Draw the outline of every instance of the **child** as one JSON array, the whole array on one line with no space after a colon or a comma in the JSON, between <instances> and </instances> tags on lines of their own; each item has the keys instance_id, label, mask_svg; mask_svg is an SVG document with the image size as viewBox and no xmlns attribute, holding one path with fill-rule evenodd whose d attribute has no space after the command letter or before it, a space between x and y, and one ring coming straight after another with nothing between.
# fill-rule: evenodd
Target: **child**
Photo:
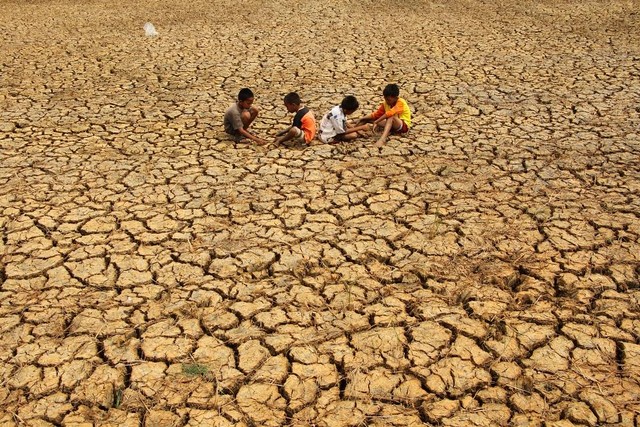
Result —
<instances>
[{"instance_id":1,"label":"child","mask_svg":"<svg viewBox=\"0 0 640 427\"><path fill-rule=\"evenodd\" d=\"M322 142L329 143L341 141L352 141L358 137L358 132L366 129L368 125L353 127L347 124L346 116L350 115L358 109L359 103L354 96L346 96L339 105L334 106L328 113L323 116L320 126L320 133L319 137Z\"/></svg>"},{"instance_id":2,"label":"child","mask_svg":"<svg viewBox=\"0 0 640 427\"><path fill-rule=\"evenodd\" d=\"M361 119L358 123L365 122L373 122L373 131L379 125L383 127L383 132L375 146L380 147L384 145L390 133L399 134L407 133L411 125L411 113L408 105L405 99L399 97L399 87L395 84L388 84L383 91L384 101L376 111Z\"/></svg>"},{"instance_id":3,"label":"child","mask_svg":"<svg viewBox=\"0 0 640 427\"><path fill-rule=\"evenodd\" d=\"M316 132L316 122L313 114L308 108L301 105L301 99L297 93L291 92L284 97L284 105L289 113L295 113L292 124L292 126L278 133L274 141L277 144L289 141L296 143L305 143L309 145L314 137Z\"/></svg>"},{"instance_id":4,"label":"child","mask_svg":"<svg viewBox=\"0 0 640 427\"><path fill-rule=\"evenodd\" d=\"M254 99L254 94L249 88L242 88L239 93L237 102L227 109L224 116L224 126L225 132L233 136L235 141L238 142L243 138L247 138L262 146L268 142L248 132L248 129L258 114L258 109L252 106Z\"/></svg>"}]
</instances>

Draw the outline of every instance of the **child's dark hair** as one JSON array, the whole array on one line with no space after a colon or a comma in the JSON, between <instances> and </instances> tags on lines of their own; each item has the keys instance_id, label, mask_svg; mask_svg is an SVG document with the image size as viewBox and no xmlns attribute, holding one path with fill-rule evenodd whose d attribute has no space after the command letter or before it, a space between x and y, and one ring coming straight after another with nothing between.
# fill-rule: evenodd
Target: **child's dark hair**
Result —
<instances>
[{"instance_id":1,"label":"child's dark hair","mask_svg":"<svg viewBox=\"0 0 640 427\"><path fill-rule=\"evenodd\" d=\"M250 98L253 98L254 96L253 92L248 88L242 88L239 92L238 96L238 100L242 102Z\"/></svg>"},{"instance_id":2,"label":"child's dark hair","mask_svg":"<svg viewBox=\"0 0 640 427\"><path fill-rule=\"evenodd\" d=\"M299 95L295 92L289 92L284 98L284 102L288 104L292 104L297 105L301 104L301 100Z\"/></svg>"},{"instance_id":3,"label":"child's dark hair","mask_svg":"<svg viewBox=\"0 0 640 427\"><path fill-rule=\"evenodd\" d=\"M340 107L344 110L354 111L357 110L359 106L359 102L357 100L355 96L350 95L343 98Z\"/></svg>"},{"instance_id":4,"label":"child's dark hair","mask_svg":"<svg viewBox=\"0 0 640 427\"><path fill-rule=\"evenodd\" d=\"M400 93L400 91L398 85L394 84L387 84L383 91L383 96L385 97L389 96L398 97Z\"/></svg>"}]
</instances>

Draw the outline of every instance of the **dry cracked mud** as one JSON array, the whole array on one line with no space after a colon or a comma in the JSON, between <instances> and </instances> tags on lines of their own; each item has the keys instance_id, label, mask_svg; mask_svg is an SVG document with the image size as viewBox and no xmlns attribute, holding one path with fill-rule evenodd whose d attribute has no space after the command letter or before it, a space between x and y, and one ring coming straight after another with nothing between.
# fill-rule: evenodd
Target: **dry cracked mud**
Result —
<instances>
[{"instance_id":1,"label":"dry cracked mud","mask_svg":"<svg viewBox=\"0 0 640 427\"><path fill-rule=\"evenodd\" d=\"M640 420L640 4L636 1L516 1L300 2L288 1L91 2L2 0L0 6L0 420L2 426L551 426L639 426ZM261 111L254 130L265 137L289 123L281 99L286 92L296 89L318 117L348 93L360 98L363 114L376 107L384 84L396 81L413 108L415 125L405 137L394 136L383 149L372 148L373 139L347 145L282 148L235 144L222 133L221 117L240 87L251 86ZM147 39L141 26L151 20L161 35Z\"/></svg>"}]
</instances>

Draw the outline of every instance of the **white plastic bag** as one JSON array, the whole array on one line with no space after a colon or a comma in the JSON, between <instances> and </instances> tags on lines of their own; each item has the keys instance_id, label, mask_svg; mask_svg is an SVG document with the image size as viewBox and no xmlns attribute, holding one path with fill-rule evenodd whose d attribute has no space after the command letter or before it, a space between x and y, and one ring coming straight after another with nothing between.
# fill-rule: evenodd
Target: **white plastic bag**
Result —
<instances>
[{"instance_id":1,"label":"white plastic bag","mask_svg":"<svg viewBox=\"0 0 640 427\"><path fill-rule=\"evenodd\" d=\"M156 30L154 26L151 22L146 22L143 27L145 31L146 36L151 37L153 37L158 36L158 32Z\"/></svg>"}]
</instances>

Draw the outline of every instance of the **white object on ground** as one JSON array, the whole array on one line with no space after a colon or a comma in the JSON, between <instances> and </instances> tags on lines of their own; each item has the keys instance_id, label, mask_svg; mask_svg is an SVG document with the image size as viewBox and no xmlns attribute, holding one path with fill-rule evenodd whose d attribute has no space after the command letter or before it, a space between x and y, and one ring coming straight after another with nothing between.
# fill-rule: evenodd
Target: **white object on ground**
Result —
<instances>
[{"instance_id":1,"label":"white object on ground","mask_svg":"<svg viewBox=\"0 0 640 427\"><path fill-rule=\"evenodd\" d=\"M159 34L156 30L153 24L149 22L146 22L143 27L145 31L146 36L152 37L160 35Z\"/></svg>"}]
</instances>

